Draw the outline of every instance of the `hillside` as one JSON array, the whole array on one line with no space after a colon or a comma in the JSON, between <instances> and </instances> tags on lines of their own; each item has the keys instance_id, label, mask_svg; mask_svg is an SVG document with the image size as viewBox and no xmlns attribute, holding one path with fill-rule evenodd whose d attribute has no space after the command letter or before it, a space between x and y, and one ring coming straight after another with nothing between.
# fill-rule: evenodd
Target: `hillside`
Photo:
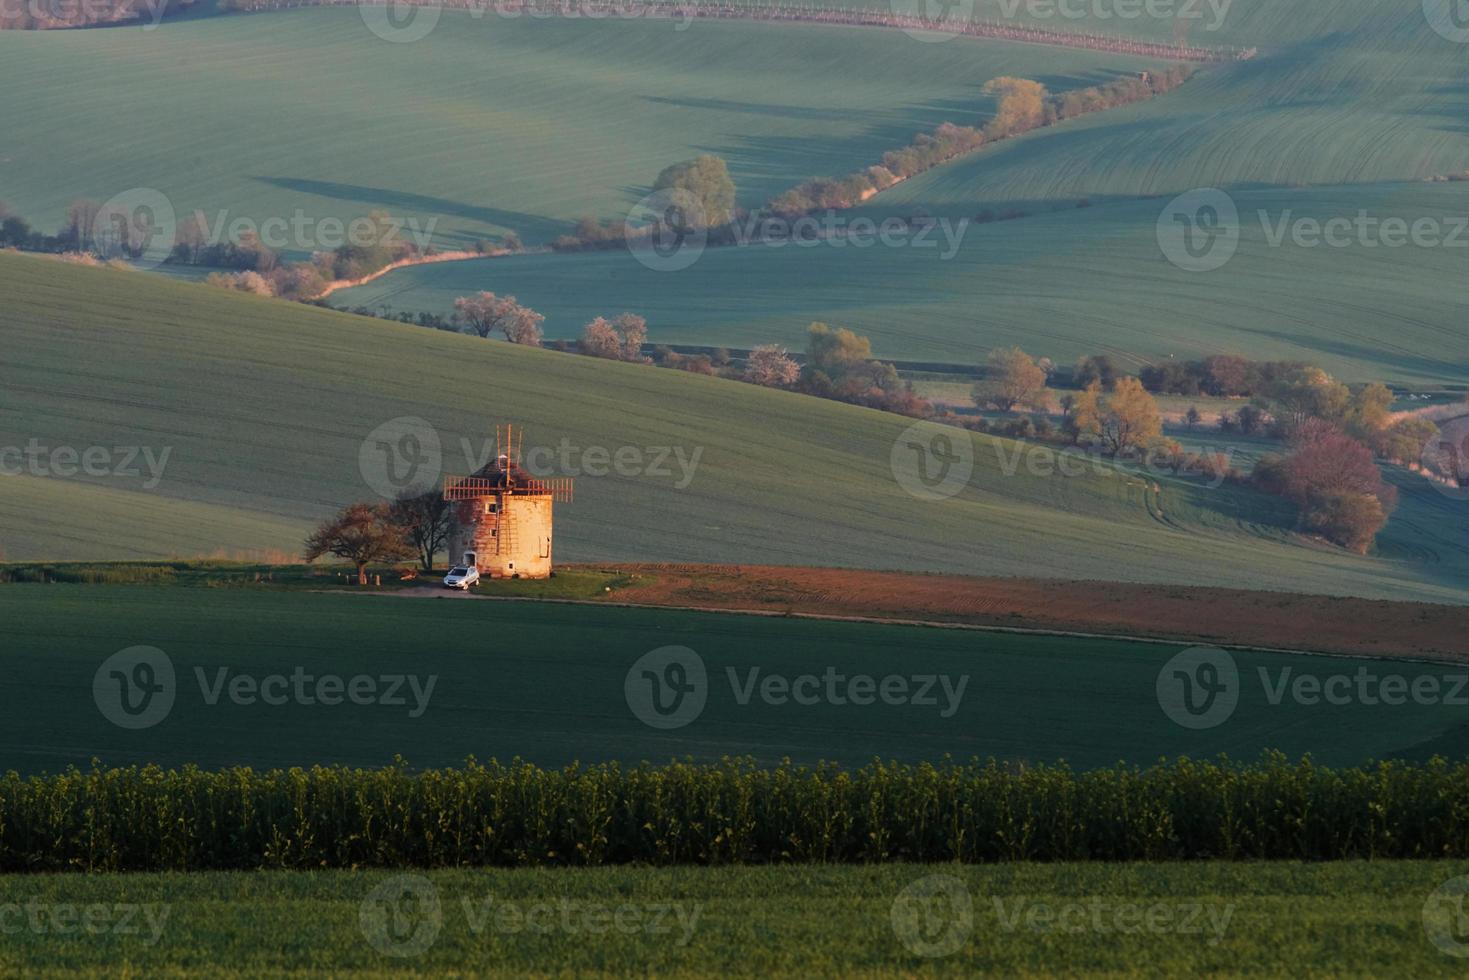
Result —
<instances>
[{"instance_id":1,"label":"hillside","mask_svg":"<svg viewBox=\"0 0 1469 980\"><path fill-rule=\"evenodd\" d=\"M1269 239L1282 220L1374 217L1434 220L1445 232L1469 219L1469 183L1400 183L1358 187L1248 190L1232 194L1241 219L1239 247L1226 265L1210 272L1192 272L1170 264L1160 248L1157 230L1167 199L1113 203L967 227L952 255L942 233L931 236L932 247L755 246L707 248L694 264L673 274L646 268L625 250L464 262L403 270L331 298L334 305L450 312L454 298L481 289L510 292L545 314L548 337L576 337L587 320L605 311L631 309L648 317L653 342L745 346L775 341L799 349L812 319L842 324L869 336L882 357L975 364L993 347L1015 344L1065 364L1084 354L1107 353L1133 368L1166 357L1195 358L1223 352L1313 362L1348 380L1462 384L1469 382L1469 356L1458 302L1440 287L1461 274L1466 247L1297 246L1288 236L1278 248Z\"/></svg>"},{"instance_id":2,"label":"hillside","mask_svg":"<svg viewBox=\"0 0 1469 980\"><path fill-rule=\"evenodd\" d=\"M724 156L746 206L754 206L815 174L851 172L945 120L974 121L993 108L979 87L999 74L1039 75L1055 90L1087 85L1147 63L1097 52L1012 44L923 45L899 32L804 25L505 17L446 11L436 32L416 43L388 44L373 36L354 9L313 9L166 22L157 29L0 34L0 89L28 92L0 109L0 197L39 228L55 231L74 197L104 199L141 185L162 191L180 216L198 209L259 222L271 217L349 220L381 208L400 218L437 219L433 244L444 250L513 229L528 243L548 241L580 217L623 218L664 166L706 152Z\"/></svg>"},{"instance_id":3,"label":"hillside","mask_svg":"<svg viewBox=\"0 0 1469 980\"><path fill-rule=\"evenodd\" d=\"M1458 85L1464 49L1434 31L1417 4L1389 6L1358 0L1318 4L1237 0L1217 33L1190 40L1260 46L1258 57L1236 64L1209 66L1185 86L1151 101L1087 116L994 145L899 184L843 218L847 221L926 213L953 222L1018 208L1029 215L1019 222L969 227L956 253L942 234L931 248L837 247L713 250L677 275L653 274L624 255L528 257L501 265L475 263L401 272L336 298L343 303L443 312L456 296L480 287L512 292L546 312L551 336L571 336L602 308L632 308L649 315L662 341L747 346L763 342L798 343L809 320L831 319L870 335L883 356L972 363L994 346L1014 343L1061 361L1103 350L1130 364L1221 352L1313 361L1346 378L1416 384L1464 384L1469 378L1456 306L1436 287L1458 276L1463 247L1385 248L1354 241L1346 247L1270 247L1258 211L1272 224L1290 218L1432 219L1447 226L1469 217L1469 194L1462 186L1424 185L1422 179L1469 168L1469 142ZM1240 253L1223 269L1203 275L1167 264L1157 244L1157 221L1172 196L1200 187L1224 187L1234 198L1243 219ZM1062 24L1162 39L1158 17ZM958 39L916 50L989 52L991 43ZM1001 20L1007 7L993 0L977 5L974 16Z\"/></svg>"},{"instance_id":4,"label":"hillside","mask_svg":"<svg viewBox=\"0 0 1469 980\"><path fill-rule=\"evenodd\" d=\"M1463 71L1464 49L1432 30L1419 4L1272 3L1276 18L1295 18L1310 11L1332 13L1327 19L1310 18L1317 32L1266 36L1256 59L1211 68L1169 97L1084 119L1008 141L909 181L871 204L875 212L921 206L935 213L971 213L975 205L1025 204L1177 193L1191 188L1350 184L1388 180L1415 180L1469 168L1469 133L1464 126L1464 92L1453 80Z\"/></svg>"},{"instance_id":5,"label":"hillside","mask_svg":"<svg viewBox=\"0 0 1469 980\"><path fill-rule=\"evenodd\" d=\"M417 416L437 428L447 472L466 472L496 421L524 422L527 448L574 445L573 462L604 466L580 447L633 451L644 465L578 480L576 499L558 519L558 558L780 563L1200 584L1464 602L1466 556L1452 544L1463 513L1441 510L1405 554L1390 524L1382 559L1360 558L1296 538L1280 502L1228 487L1212 490L1165 478L1160 497L1138 478L1106 469L1073 477L1005 469L1017 446L991 437L969 437L974 472L959 495L940 502L919 501L899 486L890 460L908 419L711 378L517 347L172 282L151 276L0 254L0 349L0 446L145 447L171 454L156 487L137 477L8 477L0 542L8 558L129 557L295 548L312 521L372 491L359 466L369 434L394 417ZM677 462L655 466L655 447L674 447L697 464L685 486Z\"/></svg>"}]
</instances>

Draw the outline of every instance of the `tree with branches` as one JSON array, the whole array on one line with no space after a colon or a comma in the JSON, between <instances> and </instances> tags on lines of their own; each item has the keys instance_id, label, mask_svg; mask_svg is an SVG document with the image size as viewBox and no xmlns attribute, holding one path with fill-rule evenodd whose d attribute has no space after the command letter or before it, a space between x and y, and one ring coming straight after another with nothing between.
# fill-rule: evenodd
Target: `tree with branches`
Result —
<instances>
[{"instance_id":1,"label":"tree with branches","mask_svg":"<svg viewBox=\"0 0 1469 980\"><path fill-rule=\"evenodd\" d=\"M404 533L408 541L416 549L422 572L432 571L434 558L446 545L452 521L452 507L437 487L420 493L406 491L389 505L390 518Z\"/></svg>"},{"instance_id":2,"label":"tree with branches","mask_svg":"<svg viewBox=\"0 0 1469 980\"><path fill-rule=\"evenodd\" d=\"M539 346L542 338L541 326L544 316L518 303L514 295L501 297L492 292L483 291L473 296L460 297L455 300L453 319L456 324L482 338L488 338L493 332L500 331L510 343Z\"/></svg>"},{"instance_id":3,"label":"tree with branches","mask_svg":"<svg viewBox=\"0 0 1469 980\"><path fill-rule=\"evenodd\" d=\"M764 386L785 388L795 384L800 375L800 365L788 355L784 349L776 345L763 345L753 349L746 360L744 379L748 382Z\"/></svg>"},{"instance_id":4,"label":"tree with branches","mask_svg":"<svg viewBox=\"0 0 1469 980\"><path fill-rule=\"evenodd\" d=\"M992 404L1002 411L1008 412L1020 407L1042 410L1046 408L1049 397L1046 387L1046 372L1020 347L992 350L987 359L985 377L973 387L972 398L979 408Z\"/></svg>"},{"instance_id":5,"label":"tree with branches","mask_svg":"<svg viewBox=\"0 0 1469 980\"><path fill-rule=\"evenodd\" d=\"M362 503L354 503L323 523L305 540L304 560L310 563L328 554L351 561L356 566L358 585L367 585L367 567L370 563L394 561L414 557L414 548L403 528L394 522L387 506Z\"/></svg>"}]
</instances>

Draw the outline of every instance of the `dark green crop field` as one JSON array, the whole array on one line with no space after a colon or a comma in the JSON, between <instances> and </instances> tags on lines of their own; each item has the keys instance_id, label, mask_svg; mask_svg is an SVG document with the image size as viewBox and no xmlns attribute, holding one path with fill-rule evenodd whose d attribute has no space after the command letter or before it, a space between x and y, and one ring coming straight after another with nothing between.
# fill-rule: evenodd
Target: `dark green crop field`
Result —
<instances>
[{"instance_id":1,"label":"dark green crop field","mask_svg":"<svg viewBox=\"0 0 1469 980\"><path fill-rule=\"evenodd\" d=\"M761 763L835 761L856 766L878 757L910 761L981 758L1070 763L1083 768L1181 755L1251 759L1270 748L1340 766L1389 757L1463 756L1464 668L1236 651L1238 704L1210 727L1190 728L1174 721L1159 699L1159 676L1179 645L579 605L174 587L12 584L0 587L0 659L13 697L0 720L0 768L52 772L90 762L273 766L327 764L382 766L399 754L416 767L519 757L541 764L751 756ZM116 653L138 647L159 651L148 674ZM696 655L673 669L670 646ZM685 703L672 689L695 686ZM143 692L168 685L155 700Z\"/></svg>"}]
</instances>

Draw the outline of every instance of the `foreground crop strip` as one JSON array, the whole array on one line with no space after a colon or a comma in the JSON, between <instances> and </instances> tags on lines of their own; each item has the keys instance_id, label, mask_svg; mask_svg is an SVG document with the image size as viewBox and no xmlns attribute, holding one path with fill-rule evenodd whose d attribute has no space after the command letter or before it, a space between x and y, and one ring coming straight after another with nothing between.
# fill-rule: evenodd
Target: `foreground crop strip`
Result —
<instances>
[{"instance_id":1,"label":"foreground crop strip","mask_svg":"<svg viewBox=\"0 0 1469 980\"><path fill-rule=\"evenodd\" d=\"M834 766L758 768L750 761L626 768L613 764L548 771L525 763L477 765L448 770L314 768L279 771L130 768L0 780L0 870L206 870L274 867L324 868L929 861L1285 859L1469 857L1469 763L1385 764L1333 770L1273 753L1250 765L1182 760L1145 769L1120 767L1078 773L1064 767L979 764Z\"/></svg>"}]
</instances>

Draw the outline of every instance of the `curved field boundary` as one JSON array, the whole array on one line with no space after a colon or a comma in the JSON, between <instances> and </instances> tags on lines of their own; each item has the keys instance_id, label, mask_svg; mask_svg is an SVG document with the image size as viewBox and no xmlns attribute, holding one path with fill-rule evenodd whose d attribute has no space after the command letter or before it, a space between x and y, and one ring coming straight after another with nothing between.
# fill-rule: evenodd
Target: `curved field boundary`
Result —
<instances>
[{"instance_id":1,"label":"curved field boundary","mask_svg":"<svg viewBox=\"0 0 1469 980\"><path fill-rule=\"evenodd\" d=\"M512 252L508 249L499 249L487 252L463 251L442 252L398 260L364 276L353 279L341 279L328 282L320 293L312 297L313 301L323 299L342 289L360 286L376 280L392 272L403 268L449 262L496 258L508 255L543 254L551 252L547 247L537 246Z\"/></svg>"},{"instance_id":2,"label":"curved field boundary","mask_svg":"<svg viewBox=\"0 0 1469 980\"><path fill-rule=\"evenodd\" d=\"M771 22L797 22L895 29L1095 50L1104 52L1174 61L1214 63L1246 60L1258 53L1256 48L1230 48L1164 44L1105 34L1087 34L999 22L921 16L832 6L759 6L725 3L707 4L653 0L628 0L621 2L590 0L554 3L528 2L524 0L393 0L398 3L437 8L466 10L476 17L488 14L511 17L582 17L593 20L649 18L687 20L702 19ZM228 10L246 12L325 6L384 6L347 0L228 0Z\"/></svg>"}]
</instances>

